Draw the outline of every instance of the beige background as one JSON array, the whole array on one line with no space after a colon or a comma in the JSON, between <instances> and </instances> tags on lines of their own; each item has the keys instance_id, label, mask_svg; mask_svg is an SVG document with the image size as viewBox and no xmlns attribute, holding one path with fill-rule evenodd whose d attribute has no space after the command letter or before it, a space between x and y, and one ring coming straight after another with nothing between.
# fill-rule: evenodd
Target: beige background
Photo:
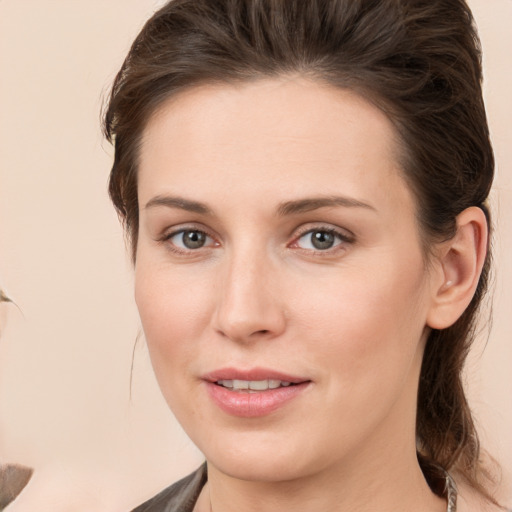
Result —
<instances>
[{"instance_id":1,"label":"beige background","mask_svg":"<svg viewBox=\"0 0 512 512\"><path fill-rule=\"evenodd\" d=\"M102 94L107 90L135 34L160 2L144 0L0 0L0 284L22 309L0 305L0 462L15 461L36 467L35 476L11 511L65 512L127 510L193 468L202 460L167 410L155 383L143 340L135 350L132 397L129 390L132 352L139 324L132 296L132 277L117 219L107 199L106 184L112 153L99 131L99 116ZM484 442L502 463L507 480L512 474L512 305L512 93L512 0L470 0L480 29L485 58L486 98L498 166L493 198L497 221L495 248L497 268L493 330L484 352L484 339L473 353L467 374L471 397ZM510 487L503 486L503 491L512 502Z\"/></svg>"}]
</instances>

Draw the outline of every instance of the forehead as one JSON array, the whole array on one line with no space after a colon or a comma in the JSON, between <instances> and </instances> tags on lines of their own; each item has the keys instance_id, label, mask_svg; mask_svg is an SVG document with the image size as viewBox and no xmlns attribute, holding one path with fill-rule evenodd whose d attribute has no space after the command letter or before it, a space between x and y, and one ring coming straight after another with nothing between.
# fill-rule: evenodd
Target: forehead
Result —
<instances>
[{"instance_id":1,"label":"forehead","mask_svg":"<svg viewBox=\"0 0 512 512\"><path fill-rule=\"evenodd\" d=\"M380 110L354 92L297 77L284 77L234 85L218 84L195 87L169 99L150 119L143 134L140 158L139 195L141 203L156 194L177 192L206 202L217 194L221 197L234 190L238 195L264 194L267 199L288 200L292 195L341 193L357 198L362 194L374 195L375 200L386 199L405 188L398 163L396 135L392 124Z\"/></svg>"}]
</instances>

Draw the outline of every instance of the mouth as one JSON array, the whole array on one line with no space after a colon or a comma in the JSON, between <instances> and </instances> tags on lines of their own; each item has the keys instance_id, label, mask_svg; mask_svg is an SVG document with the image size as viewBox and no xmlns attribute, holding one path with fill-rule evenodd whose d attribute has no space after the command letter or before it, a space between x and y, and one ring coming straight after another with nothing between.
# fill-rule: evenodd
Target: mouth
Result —
<instances>
[{"instance_id":1,"label":"mouth","mask_svg":"<svg viewBox=\"0 0 512 512\"><path fill-rule=\"evenodd\" d=\"M310 379L298 377L267 369L240 370L234 369L222 369L203 376L208 394L212 400L223 412L233 416L248 418L254 418L268 415L284 407L289 403L299 399L312 383Z\"/></svg>"},{"instance_id":2,"label":"mouth","mask_svg":"<svg viewBox=\"0 0 512 512\"><path fill-rule=\"evenodd\" d=\"M215 382L216 385L221 386L232 391L241 392L254 393L297 385L295 383L288 381L274 379L254 380L222 379Z\"/></svg>"},{"instance_id":3,"label":"mouth","mask_svg":"<svg viewBox=\"0 0 512 512\"><path fill-rule=\"evenodd\" d=\"M283 387L288 387L311 382L307 377L296 376L272 369L264 368L255 368L246 370L242 370L234 368L223 368L203 375L202 379L208 382L225 388L234 391L257 391L264 391L276 389Z\"/></svg>"}]
</instances>

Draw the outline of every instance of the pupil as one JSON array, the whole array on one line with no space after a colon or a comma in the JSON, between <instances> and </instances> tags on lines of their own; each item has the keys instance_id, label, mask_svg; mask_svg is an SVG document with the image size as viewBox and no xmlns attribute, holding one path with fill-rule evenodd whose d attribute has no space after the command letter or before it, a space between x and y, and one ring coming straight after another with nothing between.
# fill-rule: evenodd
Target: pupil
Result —
<instances>
[{"instance_id":1,"label":"pupil","mask_svg":"<svg viewBox=\"0 0 512 512\"><path fill-rule=\"evenodd\" d=\"M190 249L196 249L201 247L204 245L206 238L205 234L197 231L185 231L183 235L183 242L186 247Z\"/></svg>"},{"instance_id":2,"label":"pupil","mask_svg":"<svg viewBox=\"0 0 512 512\"><path fill-rule=\"evenodd\" d=\"M324 250L332 247L334 243L334 235L330 233L323 231L317 231L312 234L312 244L315 248Z\"/></svg>"}]
</instances>

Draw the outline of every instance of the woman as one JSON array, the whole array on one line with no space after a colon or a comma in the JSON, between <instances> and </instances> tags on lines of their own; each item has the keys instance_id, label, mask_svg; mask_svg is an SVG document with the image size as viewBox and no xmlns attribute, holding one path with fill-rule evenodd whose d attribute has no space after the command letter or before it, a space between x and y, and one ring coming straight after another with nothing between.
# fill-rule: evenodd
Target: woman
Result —
<instances>
[{"instance_id":1,"label":"woman","mask_svg":"<svg viewBox=\"0 0 512 512\"><path fill-rule=\"evenodd\" d=\"M301 1L261 0L173 0L154 15L139 34L115 82L105 118L105 135L115 143L115 159L110 180L110 195L127 229L134 263L136 299L155 372L164 397L189 436L205 455L206 466L141 506L136 511L296 511L480 510L496 508L490 475L481 463L478 440L461 382L461 373L488 278L490 218L486 202L492 182L494 166L482 97L479 46L470 11L462 0L409 1L315 0Z\"/></svg>"}]
</instances>

